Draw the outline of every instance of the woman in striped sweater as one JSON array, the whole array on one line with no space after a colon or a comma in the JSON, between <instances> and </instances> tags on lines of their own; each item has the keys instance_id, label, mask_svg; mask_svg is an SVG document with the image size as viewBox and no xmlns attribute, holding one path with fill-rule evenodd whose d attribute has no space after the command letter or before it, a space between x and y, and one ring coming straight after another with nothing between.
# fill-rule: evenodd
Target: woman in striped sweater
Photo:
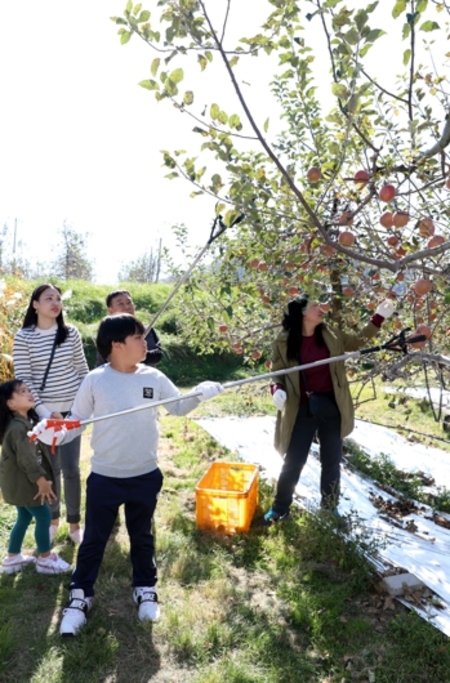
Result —
<instances>
[{"instance_id":1,"label":"woman in striped sweater","mask_svg":"<svg viewBox=\"0 0 450 683\"><path fill-rule=\"evenodd\" d=\"M40 418L61 418L67 414L82 380L89 372L79 332L74 326L64 323L60 288L50 284L42 284L34 290L24 320L22 328L15 336L13 351L15 376L21 379L32 391L35 401L35 409ZM81 442L79 437L67 444L57 447L52 462L55 476L57 500L51 505L52 517L50 536L53 541L58 529L60 514L61 470L63 475L67 518L70 528L69 535L73 542L80 543L82 538L82 531L80 527L80 508L81 488L79 463Z\"/></svg>"}]
</instances>

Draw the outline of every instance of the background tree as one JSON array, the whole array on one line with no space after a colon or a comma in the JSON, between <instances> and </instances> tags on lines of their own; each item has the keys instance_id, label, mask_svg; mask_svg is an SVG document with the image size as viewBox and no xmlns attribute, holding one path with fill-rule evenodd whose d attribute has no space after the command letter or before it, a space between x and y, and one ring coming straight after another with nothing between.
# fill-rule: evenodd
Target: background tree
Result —
<instances>
[{"instance_id":1,"label":"background tree","mask_svg":"<svg viewBox=\"0 0 450 683\"><path fill-rule=\"evenodd\" d=\"M138 35L156 54L151 66L152 78L143 80L140 85L193 119L192 145L198 138L198 153L175 150L162 152L169 178L185 177L196 186L193 194L208 194L216 199L216 209L229 223L237 213L244 212L247 219L215 247L220 268L198 271L185 292L183 304L187 332L207 350L210 345L233 346L236 352L259 357L273 336L272 326L279 321L283 305L300 291L316 296L329 291L332 317L352 328L368 317L375 304L389 293L397 294L400 316L405 325L427 324L433 333L429 348L436 360L445 349L449 324L449 167L450 117L449 86L445 70L446 42L440 50L430 38L448 32L449 6L437 0L401 0L379 3L345 2L341 0L269 0L263 26L241 26L238 0L168 0L158 4L159 17L128 1L123 17L114 17L123 44ZM253 107L244 87L248 60L273 69L267 108ZM181 87L186 77L199 89L198 73L213 69L215 82L230 82L235 96L234 105L224 84L224 102L210 101L205 109L203 91L197 110L194 86ZM389 72L398 74L396 84L383 83L384 72L370 72L367 55L379 49L378 64L386 64L386 49L403 41L404 47L397 64L389 51ZM328 54L328 70L315 70L316 53ZM205 297L200 309L190 295L193 287L201 287ZM246 34L237 39L232 35L236 26ZM276 123L272 133L268 109Z\"/></svg>"},{"instance_id":2,"label":"background tree","mask_svg":"<svg viewBox=\"0 0 450 683\"><path fill-rule=\"evenodd\" d=\"M160 277L163 257L162 250L162 240L160 240L156 252L151 248L149 252L144 253L137 258L128 263L122 265L121 269L118 276L119 281L130 281L142 283L158 283Z\"/></svg>"},{"instance_id":3,"label":"background tree","mask_svg":"<svg viewBox=\"0 0 450 683\"><path fill-rule=\"evenodd\" d=\"M57 257L54 261L53 266L53 275L64 280L73 279L80 279L88 281L92 281L93 277L93 265L87 255L87 248L88 234L82 235L66 222L64 222L60 234L60 241L58 247Z\"/></svg>"}]
</instances>

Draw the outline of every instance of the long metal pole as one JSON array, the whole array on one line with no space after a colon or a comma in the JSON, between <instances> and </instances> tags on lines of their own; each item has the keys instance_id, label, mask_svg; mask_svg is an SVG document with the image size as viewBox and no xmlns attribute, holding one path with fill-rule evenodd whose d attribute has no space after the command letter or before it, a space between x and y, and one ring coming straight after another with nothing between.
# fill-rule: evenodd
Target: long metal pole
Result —
<instances>
[{"instance_id":1,"label":"long metal pole","mask_svg":"<svg viewBox=\"0 0 450 683\"><path fill-rule=\"evenodd\" d=\"M389 350L389 344L384 344L337 356L291 367L236 381L223 384L225 390L242 385L273 378L314 367L330 364L339 361L344 361L374 352L382 350ZM193 391L186 394L178 396L151 402L124 410L83 420L63 420L51 419L47 420L47 427L54 427L56 432L63 427L70 429L76 428L100 421L144 410L149 409L179 401L200 396L202 391ZM419 335L406 341L409 343L421 342L426 340L425 335ZM32 440L36 439L38 435L33 435Z\"/></svg>"}]
</instances>

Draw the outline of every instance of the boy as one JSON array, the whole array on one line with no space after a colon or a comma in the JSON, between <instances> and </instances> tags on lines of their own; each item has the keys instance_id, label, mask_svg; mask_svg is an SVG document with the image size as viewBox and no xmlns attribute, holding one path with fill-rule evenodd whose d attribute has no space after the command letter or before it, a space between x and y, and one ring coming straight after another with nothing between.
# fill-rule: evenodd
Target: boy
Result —
<instances>
[{"instance_id":1,"label":"boy","mask_svg":"<svg viewBox=\"0 0 450 683\"><path fill-rule=\"evenodd\" d=\"M130 540L130 554L133 570L133 598L138 607L138 619L154 621L159 617L156 588L157 575L154 557L154 542L150 527L163 477L157 465L157 445L158 441L157 408L139 411L94 423L91 443L93 451L91 472L87 480L86 515L84 540L80 546L75 570L71 578L69 605L63 612L60 634L64 636L75 636L86 622L86 614L91 609L94 586L102 560L106 544L113 528L119 506L124 504L126 524ZM136 407L152 401L181 396L180 392L163 373L140 362L146 356L145 329L141 322L128 313L105 317L100 325L97 336L97 347L100 354L109 358L110 362L90 372L83 382L75 398L70 417L82 420ZM202 392L200 396L168 404L166 409L173 415L185 415L199 405L199 401L212 398L224 390L219 383L203 382L193 390ZM45 419L34 430L45 443L53 437L53 429L47 428ZM70 440L74 431L59 437L65 441Z\"/></svg>"},{"instance_id":2,"label":"boy","mask_svg":"<svg viewBox=\"0 0 450 683\"><path fill-rule=\"evenodd\" d=\"M123 313L127 313L135 315L135 306L130 294L127 290L115 290L107 294L106 301L106 305L109 315L115 315ZM151 327L145 338L147 345L147 353L145 359L142 361L145 365L154 366L158 365L162 358L163 354L160 340L155 330ZM107 362L107 359L103 357L98 352L96 362L97 367Z\"/></svg>"}]
</instances>

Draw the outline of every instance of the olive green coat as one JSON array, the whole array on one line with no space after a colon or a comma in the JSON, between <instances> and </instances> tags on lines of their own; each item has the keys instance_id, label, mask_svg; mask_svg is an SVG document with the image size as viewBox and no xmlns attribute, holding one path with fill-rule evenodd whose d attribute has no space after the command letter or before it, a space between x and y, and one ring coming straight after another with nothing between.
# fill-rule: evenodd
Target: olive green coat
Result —
<instances>
[{"instance_id":1,"label":"olive green coat","mask_svg":"<svg viewBox=\"0 0 450 683\"><path fill-rule=\"evenodd\" d=\"M284 456L289 445L300 402L300 392L299 371L277 377L276 382L284 386L287 396L285 407L283 411L278 411L277 416L275 434L275 448ZM354 409L346 374L345 362L341 360L329 364L335 398L341 415L341 438L347 436L354 428ZM330 357L339 356L347 352L357 351L365 346L368 340L375 336L380 329L370 322L357 334L345 333L336 328L330 327L324 324L323 331L323 339L330 353ZM282 331L273 344L272 363L272 370L275 371L296 366L299 362L287 359L287 342L288 332Z\"/></svg>"},{"instance_id":2,"label":"olive green coat","mask_svg":"<svg viewBox=\"0 0 450 683\"><path fill-rule=\"evenodd\" d=\"M15 414L7 428L4 436L0 460L0 486L4 500L7 503L19 506L30 507L41 506L40 498L34 499L38 491L37 480L43 476L48 480L53 482L53 490L55 490L54 476L52 471L49 451L47 446L39 442L30 442L27 433L31 428L30 422L25 418Z\"/></svg>"}]
</instances>

